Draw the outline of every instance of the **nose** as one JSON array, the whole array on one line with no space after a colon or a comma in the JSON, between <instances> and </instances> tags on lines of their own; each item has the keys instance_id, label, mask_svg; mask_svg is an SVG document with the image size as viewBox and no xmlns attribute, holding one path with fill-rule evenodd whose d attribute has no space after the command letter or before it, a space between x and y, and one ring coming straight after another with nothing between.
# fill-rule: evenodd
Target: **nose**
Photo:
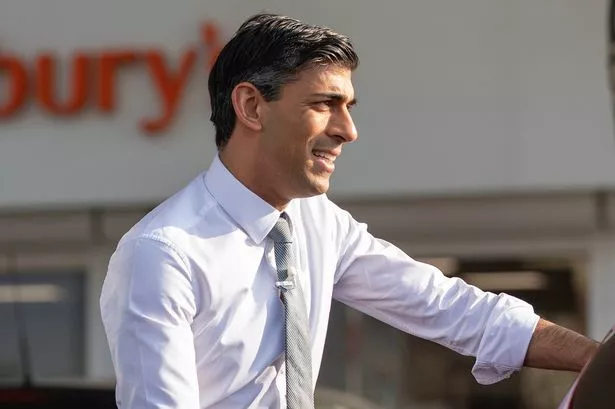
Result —
<instances>
[{"instance_id":1,"label":"nose","mask_svg":"<svg viewBox=\"0 0 615 409\"><path fill-rule=\"evenodd\" d=\"M340 109L336 110L335 114L331 115L329 123L329 136L338 139L343 143L349 142L353 142L358 139L358 134L352 117L348 108L344 107L340 107Z\"/></svg>"}]
</instances>

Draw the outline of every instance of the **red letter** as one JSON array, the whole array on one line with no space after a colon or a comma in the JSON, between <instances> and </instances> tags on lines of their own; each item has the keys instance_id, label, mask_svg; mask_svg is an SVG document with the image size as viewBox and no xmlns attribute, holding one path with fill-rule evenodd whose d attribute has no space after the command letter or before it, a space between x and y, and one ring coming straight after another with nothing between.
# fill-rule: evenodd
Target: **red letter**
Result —
<instances>
[{"instance_id":1,"label":"red letter","mask_svg":"<svg viewBox=\"0 0 615 409\"><path fill-rule=\"evenodd\" d=\"M209 52L209 57L207 61L207 69L210 70L213 66L222 48L220 41L220 33L218 27L212 22L206 22L202 27L201 32L202 42L206 45Z\"/></svg>"},{"instance_id":2,"label":"red letter","mask_svg":"<svg viewBox=\"0 0 615 409\"><path fill-rule=\"evenodd\" d=\"M63 105L55 99L54 93L55 69L55 58L48 54L43 54L37 60L37 84L36 91L38 100L44 109L51 113L61 115L73 114L78 112L83 109L87 101L88 95L88 81L90 58L83 54L76 54L73 58L72 64L73 68L68 80L72 83L71 87L72 91L69 98Z\"/></svg>"},{"instance_id":3,"label":"red letter","mask_svg":"<svg viewBox=\"0 0 615 409\"><path fill-rule=\"evenodd\" d=\"M98 93L98 108L104 112L111 112L115 109L116 103L116 93L115 84L117 69L123 64L135 61L137 57L137 53L133 51L111 51L101 53L99 64Z\"/></svg>"},{"instance_id":4,"label":"red letter","mask_svg":"<svg viewBox=\"0 0 615 409\"><path fill-rule=\"evenodd\" d=\"M156 119L144 119L141 123L143 129L149 133L155 133L164 130L171 122L176 112L182 94L196 59L196 50L187 50L183 56L178 74L173 75L165 65L164 56L158 51L150 51L146 53L146 58L149 70L163 105L163 112L162 116Z\"/></svg>"},{"instance_id":5,"label":"red letter","mask_svg":"<svg viewBox=\"0 0 615 409\"><path fill-rule=\"evenodd\" d=\"M0 105L0 118L6 118L12 116L22 108L27 96L27 71L22 62L16 57L12 57L0 55L0 73L6 72L7 79L10 83L8 95L7 101L2 105Z\"/></svg>"}]
</instances>

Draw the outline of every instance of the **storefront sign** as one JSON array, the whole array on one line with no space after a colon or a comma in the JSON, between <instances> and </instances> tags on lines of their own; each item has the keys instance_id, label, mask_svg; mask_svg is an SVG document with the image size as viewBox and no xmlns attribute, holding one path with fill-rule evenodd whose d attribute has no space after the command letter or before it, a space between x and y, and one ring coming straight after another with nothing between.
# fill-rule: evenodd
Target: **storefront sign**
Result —
<instances>
[{"instance_id":1,"label":"storefront sign","mask_svg":"<svg viewBox=\"0 0 615 409\"><path fill-rule=\"evenodd\" d=\"M197 47L191 47L183 51L177 64L170 63L165 52L159 49L142 48L111 47L107 49L93 50L77 50L69 58L66 64L65 81L60 82L58 66L62 61L51 52L39 53L32 59L12 53L5 53L0 50L0 122L7 121L19 115L28 103L32 102L49 115L68 118L77 116L90 109L105 114L113 114L117 109L117 79L121 70L133 66L141 66L149 75L153 89L161 108L161 112L154 116L141 119L139 126L141 130L150 135L159 134L168 129L173 122L181 102L188 81L197 68ZM205 65L202 72L208 72L223 44L219 30L213 22L205 22L201 28L201 46L205 51ZM66 84L66 90L61 90L59 84Z\"/></svg>"}]
</instances>

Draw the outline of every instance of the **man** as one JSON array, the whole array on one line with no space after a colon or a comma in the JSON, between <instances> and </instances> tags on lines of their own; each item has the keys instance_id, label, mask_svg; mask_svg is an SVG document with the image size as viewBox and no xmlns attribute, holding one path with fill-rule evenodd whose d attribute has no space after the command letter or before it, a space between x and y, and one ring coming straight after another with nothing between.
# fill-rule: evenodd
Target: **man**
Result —
<instances>
[{"instance_id":1,"label":"man","mask_svg":"<svg viewBox=\"0 0 615 409\"><path fill-rule=\"evenodd\" d=\"M392 245L370 235L364 226L326 198L330 178L343 146L358 139L350 111L355 102L351 76L359 61L349 39L330 30L278 15L260 14L247 20L221 52L210 74L209 87L218 154L209 169L150 213L122 238L111 260L101 296L101 309L117 377L116 394L119 408L313 408L313 393L321 361L332 297L407 332L437 342L463 354L477 356L473 372L478 382L489 384L505 378L525 364L529 366L579 371L597 347L595 342L538 318L529 304L509 296L486 293L455 278L447 278L434 267L417 262Z\"/></svg>"}]
</instances>

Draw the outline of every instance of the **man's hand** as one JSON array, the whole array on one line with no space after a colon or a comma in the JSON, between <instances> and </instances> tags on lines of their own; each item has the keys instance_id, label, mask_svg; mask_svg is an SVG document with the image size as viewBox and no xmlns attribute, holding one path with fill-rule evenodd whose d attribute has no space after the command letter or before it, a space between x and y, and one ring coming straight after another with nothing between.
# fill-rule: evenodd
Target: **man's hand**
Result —
<instances>
[{"instance_id":1,"label":"man's hand","mask_svg":"<svg viewBox=\"0 0 615 409\"><path fill-rule=\"evenodd\" d=\"M597 351L599 343L575 332L540 318L529 345L524 364L524 366L536 368L579 372Z\"/></svg>"}]
</instances>

